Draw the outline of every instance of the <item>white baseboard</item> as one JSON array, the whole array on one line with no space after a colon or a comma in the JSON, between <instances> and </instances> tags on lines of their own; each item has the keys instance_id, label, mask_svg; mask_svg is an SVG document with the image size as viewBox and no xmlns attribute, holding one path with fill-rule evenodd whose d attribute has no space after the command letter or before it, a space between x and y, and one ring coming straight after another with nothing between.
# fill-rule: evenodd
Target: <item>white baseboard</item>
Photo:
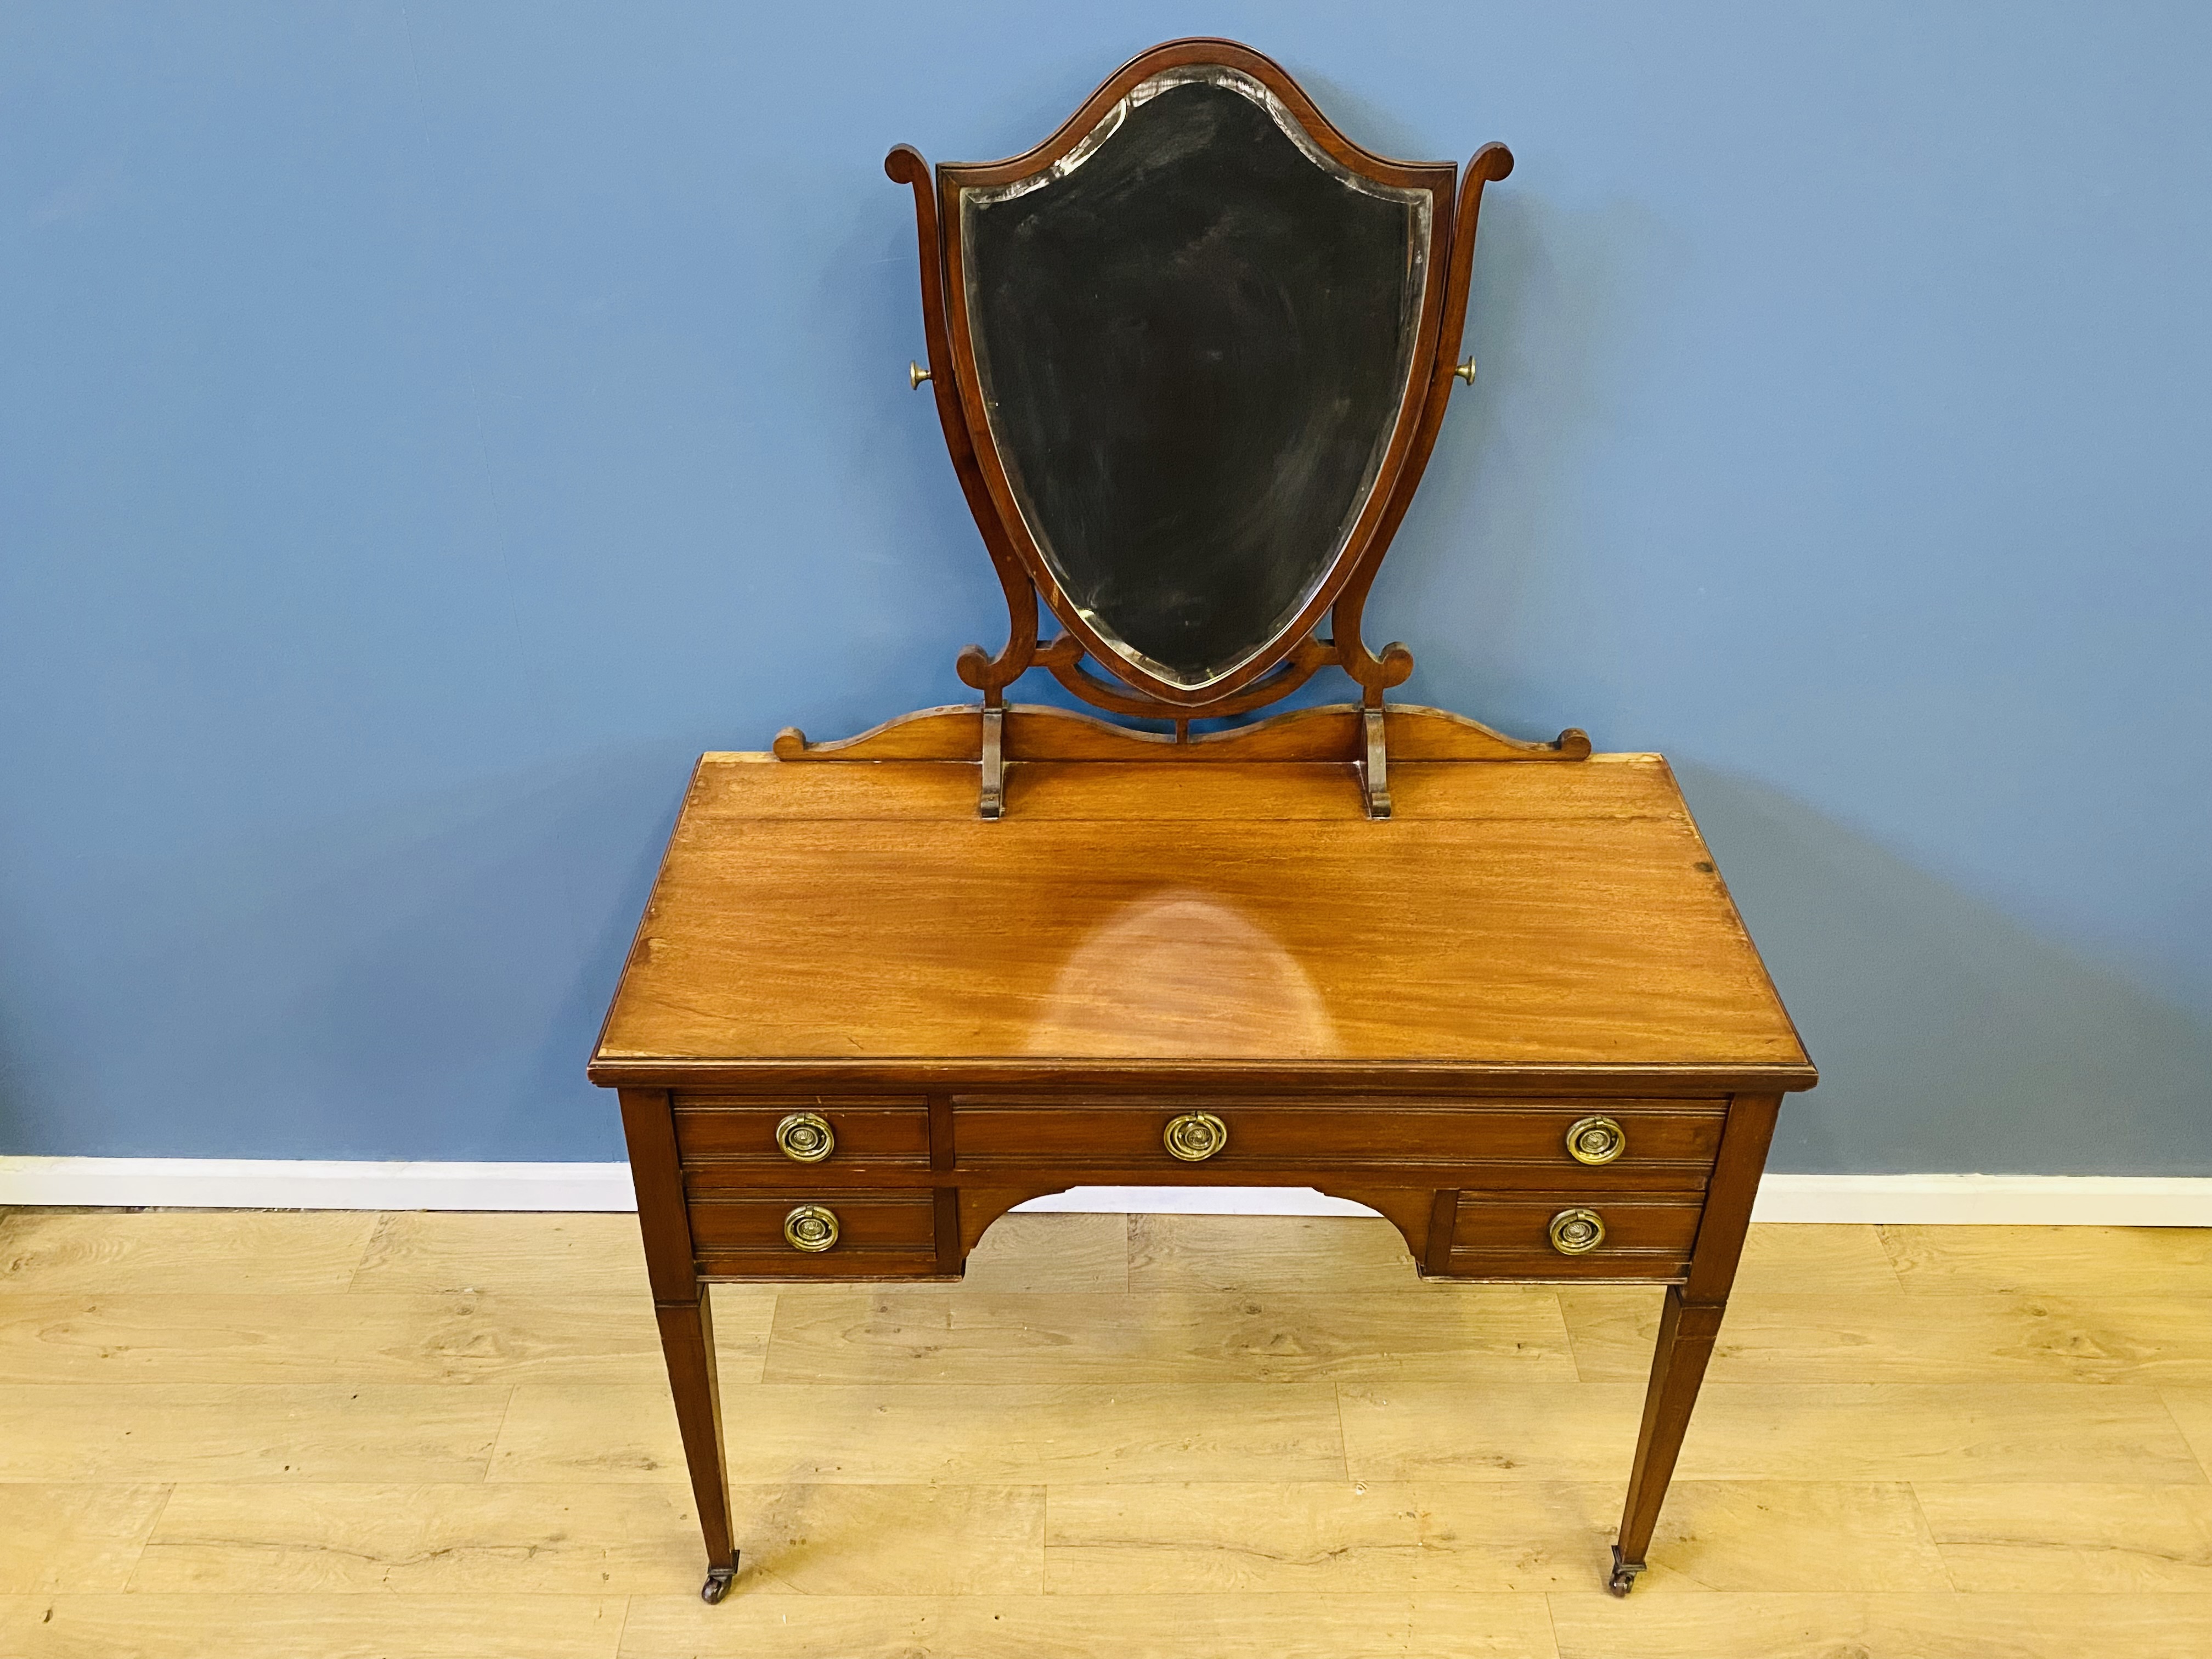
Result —
<instances>
[{"instance_id":1,"label":"white baseboard","mask_svg":"<svg viewBox=\"0 0 2212 1659\"><path fill-rule=\"evenodd\" d=\"M485 1163L0 1157L0 1206L619 1212L635 1207L627 1164L617 1163ZM1753 1218L1761 1222L2040 1225L2074 1224L2212 1227L2212 1178L2010 1176L1929 1174L1847 1176L1771 1173L1763 1181ZM1328 1216L1372 1214L1362 1206L1308 1188L1086 1187L1030 1201L1025 1211Z\"/></svg>"},{"instance_id":2,"label":"white baseboard","mask_svg":"<svg viewBox=\"0 0 2212 1659\"><path fill-rule=\"evenodd\" d=\"M2212 1178L1939 1174L1825 1176L1770 1172L1763 1178L1753 1212L1754 1222L2019 1225L2075 1225L2212 1227Z\"/></svg>"},{"instance_id":3,"label":"white baseboard","mask_svg":"<svg viewBox=\"0 0 2212 1659\"><path fill-rule=\"evenodd\" d=\"M39 1157L0 1157L0 1205L295 1209L617 1212L635 1211L635 1197L627 1163L411 1162Z\"/></svg>"}]
</instances>

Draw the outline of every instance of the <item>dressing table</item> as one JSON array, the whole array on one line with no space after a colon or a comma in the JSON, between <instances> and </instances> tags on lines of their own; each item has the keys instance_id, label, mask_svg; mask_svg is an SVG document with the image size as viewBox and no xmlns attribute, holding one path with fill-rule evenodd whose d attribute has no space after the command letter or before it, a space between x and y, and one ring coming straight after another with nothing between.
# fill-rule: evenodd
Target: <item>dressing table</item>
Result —
<instances>
[{"instance_id":1,"label":"dressing table","mask_svg":"<svg viewBox=\"0 0 2212 1659\"><path fill-rule=\"evenodd\" d=\"M619 1093L657 1315L709 1564L704 1597L719 1601L735 1577L708 1287L717 1282L955 1279L984 1229L1017 1203L1078 1184L1311 1187L1370 1206L1400 1229L1422 1274L1442 1279L1664 1285L1665 1307L1608 1584L1626 1595L1644 1559L1725 1305L1781 1098L1817 1079L1662 758L1596 753L1577 730L1535 744L1385 696L1412 672L1407 648L1363 642L1366 594L1469 362L1455 362L1481 194L1512 162L1492 144L1467 167L1383 161L1339 134L1279 65L1233 42L1185 40L1141 54L1037 148L1009 161L932 168L903 147L885 165L915 198L929 386L954 467L1010 604L1006 643L957 658L976 702L908 714L853 739L817 744L787 730L768 753L708 754L697 765L589 1070ZM1327 668L1349 676L1358 699L1237 724ZM1121 722L1008 701L1013 680L1035 669Z\"/></svg>"}]
</instances>

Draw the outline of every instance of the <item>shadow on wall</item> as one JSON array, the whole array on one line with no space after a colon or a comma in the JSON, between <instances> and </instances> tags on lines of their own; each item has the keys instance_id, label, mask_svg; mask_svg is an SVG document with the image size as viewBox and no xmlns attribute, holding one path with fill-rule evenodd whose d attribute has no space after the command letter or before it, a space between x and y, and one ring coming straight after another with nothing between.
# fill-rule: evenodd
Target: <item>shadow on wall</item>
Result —
<instances>
[{"instance_id":1,"label":"shadow on wall","mask_svg":"<svg viewBox=\"0 0 2212 1659\"><path fill-rule=\"evenodd\" d=\"M1518 175L1486 194L1463 349L1481 365L1474 386L1456 389L1419 490L1381 572L1368 612L1376 640L1407 636L1419 665L1404 697L1461 709L1521 736L1548 738L1568 722L1595 727L1630 695L1619 684L1620 653L1603 646L1606 605L1590 605L1589 595L1619 580L1603 571L1600 550L1621 532L1609 519L1621 508L1606 478L1604 457L1635 362L1668 309L1677 272L1667 227L1639 203L1620 200L1582 206L1559 204ZM1560 707L1565 686L1577 688L1571 709Z\"/></svg>"},{"instance_id":2,"label":"shadow on wall","mask_svg":"<svg viewBox=\"0 0 2212 1659\"><path fill-rule=\"evenodd\" d=\"M1785 1103L1773 1167L1796 1171L2212 1175L2212 1030L2113 970L2033 933L1995 906L1957 890L1794 799L1735 775L1677 762L1682 787L1824 1079L1818 1091Z\"/></svg>"}]
</instances>

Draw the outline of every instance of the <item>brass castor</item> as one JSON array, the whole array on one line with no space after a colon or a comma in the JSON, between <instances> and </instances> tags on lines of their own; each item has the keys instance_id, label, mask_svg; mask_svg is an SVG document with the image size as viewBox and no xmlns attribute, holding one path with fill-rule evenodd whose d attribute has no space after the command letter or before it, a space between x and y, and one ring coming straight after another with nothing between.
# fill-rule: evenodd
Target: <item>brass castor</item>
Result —
<instances>
[{"instance_id":1,"label":"brass castor","mask_svg":"<svg viewBox=\"0 0 2212 1659\"><path fill-rule=\"evenodd\" d=\"M1637 1576L1644 1570L1647 1564L1624 1562L1618 1544L1612 1547L1612 1568L1607 1581L1607 1591L1618 1597L1625 1597L1632 1591Z\"/></svg>"},{"instance_id":2,"label":"brass castor","mask_svg":"<svg viewBox=\"0 0 2212 1659\"><path fill-rule=\"evenodd\" d=\"M732 1584L736 1570L734 1565L710 1567L701 1592L702 1599L708 1604L717 1604L725 1597Z\"/></svg>"}]
</instances>

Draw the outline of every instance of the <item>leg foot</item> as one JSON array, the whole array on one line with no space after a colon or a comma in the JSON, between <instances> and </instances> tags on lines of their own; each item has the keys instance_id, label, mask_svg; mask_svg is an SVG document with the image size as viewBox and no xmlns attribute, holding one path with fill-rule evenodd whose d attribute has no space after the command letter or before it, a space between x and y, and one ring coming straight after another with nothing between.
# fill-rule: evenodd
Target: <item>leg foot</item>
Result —
<instances>
[{"instance_id":1,"label":"leg foot","mask_svg":"<svg viewBox=\"0 0 2212 1659\"><path fill-rule=\"evenodd\" d=\"M1606 1584L1609 1592L1617 1597L1626 1597L1632 1589L1636 1577L1645 1569L1646 1564L1640 1562L1626 1562L1623 1560L1620 1547L1616 1544L1612 1548L1612 1568Z\"/></svg>"},{"instance_id":2,"label":"leg foot","mask_svg":"<svg viewBox=\"0 0 2212 1659\"><path fill-rule=\"evenodd\" d=\"M724 1598L731 1586L736 1570L735 1565L710 1567L701 1592L702 1599L708 1604L717 1604Z\"/></svg>"}]
</instances>

